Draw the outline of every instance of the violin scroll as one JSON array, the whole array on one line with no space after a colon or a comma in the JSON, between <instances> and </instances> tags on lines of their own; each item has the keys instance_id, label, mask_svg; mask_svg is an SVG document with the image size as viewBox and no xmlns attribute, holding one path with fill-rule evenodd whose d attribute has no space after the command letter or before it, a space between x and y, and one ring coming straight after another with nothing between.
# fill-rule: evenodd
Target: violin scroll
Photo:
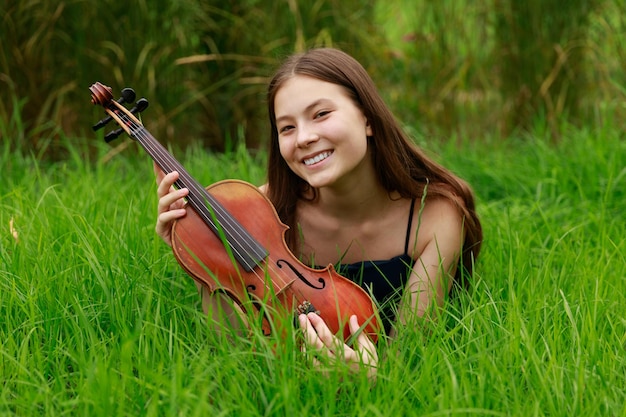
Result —
<instances>
[{"instance_id":1,"label":"violin scroll","mask_svg":"<svg viewBox=\"0 0 626 417\"><path fill-rule=\"evenodd\" d=\"M91 94L91 100L92 104L104 106L108 104L113 98L112 91L111 87L105 86L99 82L95 82L90 88Z\"/></svg>"},{"instance_id":2,"label":"violin scroll","mask_svg":"<svg viewBox=\"0 0 626 417\"><path fill-rule=\"evenodd\" d=\"M141 122L134 116L147 108L149 104L145 97L138 100L133 108L128 110L122 104L134 102L136 96L135 91L130 88L124 88L121 92L121 97L116 101L114 101L111 87L104 85L97 81L90 87L92 104L102 106L109 115L98 122L91 128L95 131L100 129L114 119L121 127L105 135L105 141L108 143L115 139L125 131L132 136L129 127L133 124L140 126Z\"/></svg>"},{"instance_id":3,"label":"violin scroll","mask_svg":"<svg viewBox=\"0 0 626 417\"><path fill-rule=\"evenodd\" d=\"M90 88L91 94L91 100L92 104L97 105L106 106L113 98L112 91L111 87L106 86L99 82L95 82ZM136 95L134 90L130 88L124 88L121 92L122 96L116 101L120 104L129 103L135 100Z\"/></svg>"}]
</instances>

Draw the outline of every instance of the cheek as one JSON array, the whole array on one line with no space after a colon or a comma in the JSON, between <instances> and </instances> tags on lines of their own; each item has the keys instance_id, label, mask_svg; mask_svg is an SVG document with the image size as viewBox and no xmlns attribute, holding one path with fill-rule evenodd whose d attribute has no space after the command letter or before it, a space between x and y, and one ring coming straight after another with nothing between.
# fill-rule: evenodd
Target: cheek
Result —
<instances>
[{"instance_id":1,"label":"cheek","mask_svg":"<svg viewBox=\"0 0 626 417\"><path fill-rule=\"evenodd\" d=\"M369 139L366 135L359 133L352 135L351 140L351 145L353 152L357 155L363 156L363 154L367 152L369 147Z\"/></svg>"},{"instance_id":2,"label":"cheek","mask_svg":"<svg viewBox=\"0 0 626 417\"><path fill-rule=\"evenodd\" d=\"M293 151L294 147L290 140L279 140L278 142L278 146L280 154L285 161L289 164L290 164L290 159L293 154Z\"/></svg>"}]
</instances>

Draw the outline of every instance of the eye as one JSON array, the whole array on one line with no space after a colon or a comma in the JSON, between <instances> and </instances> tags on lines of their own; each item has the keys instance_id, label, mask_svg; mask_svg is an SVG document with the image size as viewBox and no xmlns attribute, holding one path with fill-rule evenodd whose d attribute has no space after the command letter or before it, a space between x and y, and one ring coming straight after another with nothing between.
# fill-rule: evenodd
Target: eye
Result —
<instances>
[{"instance_id":1,"label":"eye","mask_svg":"<svg viewBox=\"0 0 626 417\"><path fill-rule=\"evenodd\" d=\"M294 126L290 125L285 125L287 126L279 127L278 130L279 134L284 134L294 129Z\"/></svg>"},{"instance_id":2,"label":"eye","mask_svg":"<svg viewBox=\"0 0 626 417\"><path fill-rule=\"evenodd\" d=\"M318 119L323 117L331 113L329 110L324 110L317 112L314 117L316 119Z\"/></svg>"}]
</instances>

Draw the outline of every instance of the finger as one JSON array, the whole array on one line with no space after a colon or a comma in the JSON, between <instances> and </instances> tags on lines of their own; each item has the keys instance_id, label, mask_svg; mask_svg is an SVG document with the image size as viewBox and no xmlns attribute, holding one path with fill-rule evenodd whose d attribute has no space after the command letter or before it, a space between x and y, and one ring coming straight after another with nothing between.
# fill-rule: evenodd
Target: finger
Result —
<instances>
[{"instance_id":1,"label":"finger","mask_svg":"<svg viewBox=\"0 0 626 417\"><path fill-rule=\"evenodd\" d=\"M172 188L174 183L178 180L179 176L178 172L174 171L164 176L162 180L158 184L157 193L159 197L162 197L170 192Z\"/></svg>"},{"instance_id":2,"label":"finger","mask_svg":"<svg viewBox=\"0 0 626 417\"><path fill-rule=\"evenodd\" d=\"M305 343L304 348L306 351L306 346L314 347L319 349L323 347L323 345L317 336L315 330L309 320L305 314L300 314L298 317L300 327L303 331L305 339Z\"/></svg>"},{"instance_id":3,"label":"finger","mask_svg":"<svg viewBox=\"0 0 626 417\"><path fill-rule=\"evenodd\" d=\"M300 348L303 355L310 364L315 368L321 371L323 375L329 376L328 370L323 367L322 359L321 361L318 355L322 355L322 358L325 358L324 361L327 365L331 361L335 360L335 356L330 352L324 348L320 341L321 348L313 349L307 348L308 344L304 342ZM310 326L309 331L314 332L314 329L310 324L308 320L304 314L299 317L300 326L306 329L307 327L307 322Z\"/></svg>"},{"instance_id":4,"label":"finger","mask_svg":"<svg viewBox=\"0 0 626 417\"><path fill-rule=\"evenodd\" d=\"M316 350L326 350L324 342L320 338L315 328L306 314L300 314L299 317L299 322L300 326L303 331L305 338L305 343L310 347Z\"/></svg>"},{"instance_id":5,"label":"finger","mask_svg":"<svg viewBox=\"0 0 626 417\"><path fill-rule=\"evenodd\" d=\"M171 245L170 239L170 235L173 221L180 218L185 216L187 210L183 209L182 209L165 212L158 216L155 229L157 234L163 238L166 242Z\"/></svg>"},{"instance_id":6,"label":"finger","mask_svg":"<svg viewBox=\"0 0 626 417\"><path fill-rule=\"evenodd\" d=\"M358 319L356 315L352 315L349 320L349 328L352 336L356 336L356 341L359 347L364 347L370 349L376 347L372 341L363 330L359 324Z\"/></svg>"},{"instance_id":7,"label":"finger","mask_svg":"<svg viewBox=\"0 0 626 417\"><path fill-rule=\"evenodd\" d=\"M331 350L336 350L338 346L344 344L338 340L326 324L322 318L318 314L314 313L308 313L306 317L313 327L318 337L324 345Z\"/></svg>"},{"instance_id":8,"label":"finger","mask_svg":"<svg viewBox=\"0 0 626 417\"><path fill-rule=\"evenodd\" d=\"M372 341L362 329L359 324L357 317L354 315L349 318L349 327L352 335L356 337L356 341L353 346L355 351L351 352L354 356L351 359L367 365L373 368L377 367L378 356L375 344Z\"/></svg>"},{"instance_id":9,"label":"finger","mask_svg":"<svg viewBox=\"0 0 626 417\"><path fill-rule=\"evenodd\" d=\"M175 220L184 217L186 213L186 209L176 209L161 213L158 217L158 225L166 225L171 226L170 223Z\"/></svg>"},{"instance_id":10,"label":"finger","mask_svg":"<svg viewBox=\"0 0 626 417\"><path fill-rule=\"evenodd\" d=\"M158 206L158 213L160 214L168 211L174 209L181 209L184 205L183 198L187 196L189 192L187 188L181 188L183 189L173 191L163 196L159 199Z\"/></svg>"}]
</instances>

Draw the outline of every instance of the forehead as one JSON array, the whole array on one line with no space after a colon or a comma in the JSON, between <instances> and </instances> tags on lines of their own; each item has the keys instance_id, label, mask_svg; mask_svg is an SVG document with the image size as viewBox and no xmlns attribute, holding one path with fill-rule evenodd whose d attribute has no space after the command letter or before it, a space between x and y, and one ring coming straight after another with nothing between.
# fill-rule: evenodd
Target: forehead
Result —
<instances>
[{"instance_id":1,"label":"forehead","mask_svg":"<svg viewBox=\"0 0 626 417\"><path fill-rule=\"evenodd\" d=\"M313 103L321 101L334 101L351 100L347 91L343 86L308 76L297 75L284 82L282 86L277 91L273 102L275 113L278 118L282 115L278 113L291 113L291 112L305 109Z\"/></svg>"}]
</instances>

